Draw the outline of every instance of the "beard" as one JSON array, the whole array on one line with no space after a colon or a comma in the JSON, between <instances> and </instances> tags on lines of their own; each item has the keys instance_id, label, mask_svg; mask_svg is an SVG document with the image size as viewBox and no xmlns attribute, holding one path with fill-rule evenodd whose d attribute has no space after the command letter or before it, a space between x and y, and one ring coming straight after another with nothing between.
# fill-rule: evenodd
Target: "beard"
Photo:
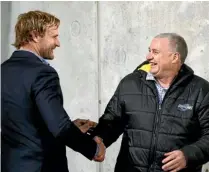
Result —
<instances>
[{"instance_id":1,"label":"beard","mask_svg":"<svg viewBox=\"0 0 209 172\"><path fill-rule=\"evenodd\" d=\"M44 48L43 47L40 51L40 56L44 58L45 59L51 60L54 59L54 53L53 55L54 46L53 48L51 47L46 48L48 47Z\"/></svg>"}]
</instances>

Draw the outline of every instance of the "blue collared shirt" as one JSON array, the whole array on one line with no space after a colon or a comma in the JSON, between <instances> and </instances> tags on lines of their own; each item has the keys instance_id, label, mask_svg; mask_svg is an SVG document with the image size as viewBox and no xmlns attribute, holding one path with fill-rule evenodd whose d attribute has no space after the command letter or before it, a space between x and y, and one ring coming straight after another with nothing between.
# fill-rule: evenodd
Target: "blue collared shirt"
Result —
<instances>
[{"instance_id":1,"label":"blue collared shirt","mask_svg":"<svg viewBox=\"0 0 209 172\"><path fill-rule=\"evenodd\" d=\"M155 86L156 86L158 93L159 103L161 106L164 97L168 89L169 88L166 88L162 87L159 83L154 77L151 73L148 73L146 77L146 80L153 80L155 82Z\"/></svg>"},{"instance_id":2,"label":"blue collared shirt","mask_svg":"<svg viewBox=\"0 0 209 172\"><path fill-rule=\"evenodd\" d=\"M44 58L40 56L29 50L19 49L15 51L22 51L31 52L32 53L40 59L44 64L49 65L50 65Z\"/></svg>"}]
</instances>

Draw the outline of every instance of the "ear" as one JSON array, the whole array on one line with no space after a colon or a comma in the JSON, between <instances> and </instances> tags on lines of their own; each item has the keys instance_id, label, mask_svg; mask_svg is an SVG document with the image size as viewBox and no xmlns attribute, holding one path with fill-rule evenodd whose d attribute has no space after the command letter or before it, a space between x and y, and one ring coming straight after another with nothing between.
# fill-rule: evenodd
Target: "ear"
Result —
<instances>
[{"instance_id":1,"label":"ear","mask_svg":"<svg viewBox=\"0 0 209 172\"><path fill-rule=\"evenodd\" d=\"M30 33L32 40L36 43L38 43L40 38L40 37L37 31L31 31Z\"/></svg>"},{"instance_id":2,"label":"ear","mask_svg":"<svg viewBox=\"0 0 209 172\"><path fill-rule=\"evenodd\" d=\"M173 63L179 63L177 62L181 61L180 54L177 52L173 54L172 64Z\"/></svg>"}]
</instances>

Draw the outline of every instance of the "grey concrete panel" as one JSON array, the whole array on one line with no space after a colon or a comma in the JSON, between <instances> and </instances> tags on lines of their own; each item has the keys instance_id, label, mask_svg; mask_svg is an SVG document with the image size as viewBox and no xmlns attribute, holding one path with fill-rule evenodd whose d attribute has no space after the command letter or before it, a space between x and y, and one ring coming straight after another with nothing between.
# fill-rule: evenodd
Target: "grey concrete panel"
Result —
<instances>
[{"instance_id":1,"label":"grey concrete panel","mask_svg":"<svg viewBox=\"0 0 209 172\"><path fill-rule=\"evenodd\" d=\"M99 5L99 31L100 43L101 75L101 112L105 110L106 105L113 94L120 80L127 74L133 71L141 62L145 60L151 40L156 35L163 32L175 32L183 36L188 43L189 51L188 58L186 62L189 65L194 69L195 73L208 80L209 64L208 52L209 48L208 39L209 15L208 11L209 7L209 2L100 2ZM103 171L113 171L120 146L121 138L119 138L117 142L112 145L108 148L105 162L103 164Z\"/></svg>"},{"instance_id":2,"label":"grey concrete panel","mask_svg":"<svg viewBox=\"0 0 209 172\"><path fill-rule=\"evenodd\" d=\"M8 57L9 56L8 52L9 46L8 47L9 41L9 31L10 25L11 9L11 2L4 1L6 2L1 2L1 63L5 61Z\"/></svg>"}]
</instances>

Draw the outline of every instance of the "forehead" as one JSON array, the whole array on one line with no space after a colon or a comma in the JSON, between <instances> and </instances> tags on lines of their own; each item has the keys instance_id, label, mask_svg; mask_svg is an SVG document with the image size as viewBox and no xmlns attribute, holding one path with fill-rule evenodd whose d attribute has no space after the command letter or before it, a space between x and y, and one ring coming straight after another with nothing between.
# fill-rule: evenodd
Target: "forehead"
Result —
<instances>
[{"instance_id":1,"label":"forehead","mask_svg":"<svg viewBox=\"0 0 209 172\"><path fill-rule=\"evenodd\" d=\"M167 50L169 47L169 40L166 38L154 38L151 43L150 46L151 49L155 49L162 50L162 49Z\"/></svg>"},{"instance_id":2,"label":"forehead","mask_svg":"<svg viewBox=\"0 0 209 172\"><path fill-rule=\"evenodd\" d=\"M47 27L46 32L47 33L50 35L58 35L58 26L50 26L52 27Z\"/></svg>"}]
</instances>

